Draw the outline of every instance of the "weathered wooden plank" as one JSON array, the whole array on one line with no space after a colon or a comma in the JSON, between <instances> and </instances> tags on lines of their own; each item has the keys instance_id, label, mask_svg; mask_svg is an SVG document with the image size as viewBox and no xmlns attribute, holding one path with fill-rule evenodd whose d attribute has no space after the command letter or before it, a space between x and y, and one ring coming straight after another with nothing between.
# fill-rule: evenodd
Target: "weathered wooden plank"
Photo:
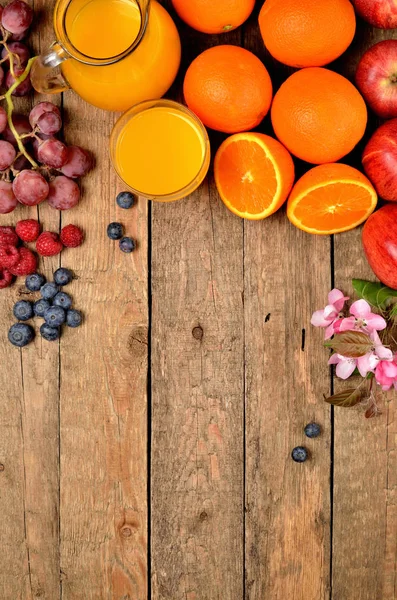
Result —
<instances>
[{"instance_id":1,"label":"weathered wooden plank","mask_svg":"<svg viewBox=\"0 0 397 600\"><path fill-rule=\"evenodd\" d=\"M152 460L151 483L152 511L152 572L153 598L160 600L211 600L242 597L243 577L243 324L242 222L226 211L215 191L211 180L210 187L204 186L189 199L170 205L153 204L153 235L152 290L153 294L152 365Z\"/></svg>"},{"instance_id":2,"label":"weathered wooden plank","mask_svg":"<svg viewBox=\"0 0 397 600\"><path fill-rule=\"evenodd\" d=\"M367 421L361 411L335 409L333 566L333 597L354 600L395 600L397 591L397 540L396 482L395 475L397 471L396 449L395 401L391 397L381 417ZM376 279L367 264L362 250L360 229L335 237L335 284L349 295L352 294L351 278ZM396 32L373 29L360 22L355 43L341 65L341 69L348 77L354 77L357 62L366 48L385 38L396 37ZM359 167L361 150L359 148L353 159ZM371 119L369 132L377 125L375 119ZM343 384L335 378L335 386L338 390Z\"/></svg>"},{"instance_id":3,"label":"weathered wooden plank","mask_svg":"<svg viewBox=\"0 0 397 600\"><path fill-rule=\"evenodd\" d=\"M59 545L58 530L59 508L58 447L58 375L59 345L42 341L38 335L35 342L21 351L10 348L8 342L4 341L6 358L2 366L5 376L7 363L10 359L15 365L7 370L10 376L5 377L5 385L2 391L7 401L12 400L8 410L12 407L13 419L20 429L19 436L13 439L19 446L12 448L8 446L10 440L4 439L7 445L6 452L13 456L11 467L13 489L4 490L2 514L7 521L5 546L7 551L1 563L4 570L4 592L0 595L6 599L46 597L56 600L59 596ZM28 42L37 51L50 43L52 37L51 14L54 3L37 0L34 4L36 22L40 22L40 26L35 29ZM15 224L18 219L30 217L39 218L45 229L58 231L59 217L57 212L45 206L29 209L19 205L14 213L2 217L2 224ZM2 330L5 336L12 321L11 304L22 298L35 299L25 288L21 277L15 286L6 291L9 300L7 311L3 311ZM47 259L39 263L39 270L49 276L53 273L57 260ZM20 99L15 102L16 110L28 114L32 99ZM15 535L13 530L14 522L18 528L19 519L23 519L23 539ZM15 517L9 523L6 515L11 509ZM18 557L22 551L25 562L20 566ZM8 560L13 563L9 571ZM13 500L15 492L19 496ZM40 325L36 322L36 331Z\"/></svg>"},{"instance_id":4,"label":"weathered wooden plank","mask_svg":"<svg viewBox=\"0 0 397 600\"><path fill-rule=\"evenodd\" d=\"M321 334L311 329L310 322L311 312L324 304L330 283L330 241L303 233L290 225L283 209L263 222L246 222L244 230L246 390L246 599L255 600L287 598L293 600L321 600L329 597L330 488L329 483L330 457L330 410L322 401L322 394L329 391L329 377L323 362L317 358L323 354ZM288 74L288 70L278 65L265 54L254 16L245 29L245 47L255 52L267 64L276 87ZM295 464L290 457L291 451L297 445L307 446L311 457L305 464ZM303 428L310 420L319 423L324 431L316 441L305 438ZM266 120L260 129L269 132L269 124Z\"/></svg>"},{"instance_id":5,"label":"weathered wooden plank","mask_svg":"<svg viewBox=\"0 0 397 600\"><path fill-rule=\"evenodd\" d=\"M107 142L116 115L90 107L70 91L64 94L64 106L67 117L66 140L86 147L96 154L97 168L83 180L84 195L78 208L62 214L62 224L75 223L86 231L86 242L77 250L67 250L62 255L62 265L73 269L77 278L70 287L75 303L85 313L85 324L80 330L67 330L62 338L60 379L61 399L60 424L61 436L61 560L63 600L132 598L142 600L146 599L147 583L146 571L147 565L146 401L147 363L147 207L145 201L130 211L123 211L116 206L115 197L120 188L110 163ZM122 254L117 245L106 237L106 224L116 220L123 222L127 232L139 241L139 249L131 255Z\"/></svg>"}]
</instances>

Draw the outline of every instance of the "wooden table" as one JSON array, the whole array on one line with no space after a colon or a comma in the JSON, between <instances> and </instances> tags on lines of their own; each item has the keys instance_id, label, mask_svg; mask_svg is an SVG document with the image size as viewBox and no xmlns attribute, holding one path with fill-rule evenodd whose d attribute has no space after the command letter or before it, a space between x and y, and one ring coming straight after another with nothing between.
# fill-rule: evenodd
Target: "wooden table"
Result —
<instances>
[{"instance_id":1,"label":"wooden table","mask_svg":"<svg viewBox=\"0 0 397 600\"><path fill-rule=\"evenodd\" d=\"M389 402L382 417L367 421L356 410L332 410L321 398L339 383L330 379L320 332L309 326L312 310L322 307L333 284L351 293L351 277L373 278L361 250L359 229L333 238L309 236L290 225L283 210L264 222L244 222L227 211L218 196L211 176L189 200L164 205L140 201L138 209L122 212L114 203L120 187L109 161L107 141L116 116L90 107L71 92L57 98L65 117L65 140L90 148L97 156L97 169L83 181L84 197L79 207L61 215L45 205L1 217L1 224L13 224L18 218L38 216L45 229L55 230L71 221L85 228L87 238L84 246L40 263L48 276L60 264L72 268L78 279L70 286L76 305L87 315L83 329L66 331L59 344L37 340L20 352L6 342L14 300L28 297L21 281L1 295L0 360L1 377L0 444L0 600L240 600L392 600L397 598L397 478L395 401ZM200 35L181 25L185 67L198 52L215 43L238 43L257 53L269 68L277 85L288 72L265 55L254 17L241 29L219 38ZM52 40L51 13L54 0L32 0L41 22L33 36L33 45L40 51ZM138 252L124 256L106 236L107 223L119 219L139 242ZM337 68L351 77L362 48L389 34L360 26L355 46ZM306 444L312 457L304 464L296 464L289 458L292 447ZM312 420L321 424L324 433L313 442L303 436L303 427ZM180 88L180 79L172 93L174 98ZM215 148L222 136L213 136ZM26 109L30 101L19 102Z\"/></svg>"}]
</instances>

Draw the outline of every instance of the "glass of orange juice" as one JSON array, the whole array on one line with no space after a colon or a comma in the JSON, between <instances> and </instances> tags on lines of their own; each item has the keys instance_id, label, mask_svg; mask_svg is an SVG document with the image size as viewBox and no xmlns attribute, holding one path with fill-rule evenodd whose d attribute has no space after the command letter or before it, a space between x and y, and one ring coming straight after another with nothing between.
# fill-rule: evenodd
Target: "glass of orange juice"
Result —
<instances>
[{"instance_id":1,"label":"glass of orange juice","mask_svg":"<svg viewBox=\"0 0 397 600\"><path fill-rule=\"evenodd\" d=\"M197 116L184 106L176 102L168 100L150 100L136 105L119 118L113 130L110 141L111 158L116 171L125 184L135 193L148 199L166 202L180 199L192 193L201 183L207 174L210 162L210 146L206 129Z\"/></svg>"}]
</instances>

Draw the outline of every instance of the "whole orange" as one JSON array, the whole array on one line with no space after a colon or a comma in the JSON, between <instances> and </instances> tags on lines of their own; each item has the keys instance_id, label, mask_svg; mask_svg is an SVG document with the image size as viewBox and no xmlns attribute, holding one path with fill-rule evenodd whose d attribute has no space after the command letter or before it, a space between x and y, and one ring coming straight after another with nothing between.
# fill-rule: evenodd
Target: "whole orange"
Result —
<instances>
[{"instance_id":1,"label":"whole orange","mask_svg":"<svg viewBox=\"0 0 397 600\"><path fill-rule=\"evenodd\" d=\"M265 66L254 54L238 46L226 45L221 45L210 48L198 56L191 64L186 73L183 89L186 102L190 109L195 112L207 127L227 133L235 133L249 130L255 128L262 120L269 110L272 99L272 82Z\"/></svg>"},{"instance_id":2,"label":"whole orange","mask_svg":"<svg viewBox=\"0 0 397 600\"><path fill-rule=\"evenodd\" d=\"M172 0L173 5L180 18L193 28L199 31L210 34L214 34L226 32L234 29L246 21L250 15L255 5L255 0Z\"/></svg>"},{"instance_id":3,"label":"whole orange","mask_svg":"<svg viewBox=\"0 0 397 600\"><path fill-rule=\"evenodd\" d=\"M348 47L351 43L355 34L356 22L353 6L349 0L266 0L259 15L259 24L264 44L273 57L285 64L296 67L324 66L339 57Z\"/></svg>"},{"instance_id":4,"label":"whole orange","mask_svg":"<svg viewBox=\"0 0 397 600\"><path fill-rule=\"evenodd\" d=\"M365 131L367 120L367 110L363 98L350 81L335 72L322 68L307 68L296 72L284 82L274 97L271 113L271 119L276 136L292 154L305 161L316 164L335 162L350 152L361 139Z\"/></svg>"}]
</instances>

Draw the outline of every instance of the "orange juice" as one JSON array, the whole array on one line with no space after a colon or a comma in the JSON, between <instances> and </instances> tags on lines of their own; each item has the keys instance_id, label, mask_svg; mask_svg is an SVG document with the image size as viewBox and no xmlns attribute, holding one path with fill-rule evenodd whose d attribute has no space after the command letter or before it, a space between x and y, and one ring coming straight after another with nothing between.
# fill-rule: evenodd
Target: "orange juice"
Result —
<instances>
[{"instance_id":1,"label":"orange juice","mask_svg":"<svg viewBox=\"0 0 397 600\"><path fill-rule=\"evenodd\" d=\"M181 50L179 36L175 25L165 9L154 0L152 0L146 30L140 43L127 56L112 64L101 66L86 64L72 58L62 63L62 72L69 85L86 101L101 108L119 111L124 110L144 100L162 97L172 83L179 67ZM89 59L105 59L115 57L127 50L135 42L141 27L142 14L138 5L134 0L72 0L69 4L61 24L55 21L55 30L60 31L64 26L68 39L75 48Z\"/></svg>"},{"instance_id":2,"label":"orange juice","mask_svg":"<svg viewBox=\"0 0 397 600\"><path fill-rule=\"evenodd\" d=\"M205 176L209 165L209 150L208 139L204 128L195 115L177 103L168 101L146 103L132 109L116 125L112 137L112 158L118 173L125 183L138 193L147 197L162 200L173 200L181 198L197 188Z\"/></svg>"}]
</instances>

